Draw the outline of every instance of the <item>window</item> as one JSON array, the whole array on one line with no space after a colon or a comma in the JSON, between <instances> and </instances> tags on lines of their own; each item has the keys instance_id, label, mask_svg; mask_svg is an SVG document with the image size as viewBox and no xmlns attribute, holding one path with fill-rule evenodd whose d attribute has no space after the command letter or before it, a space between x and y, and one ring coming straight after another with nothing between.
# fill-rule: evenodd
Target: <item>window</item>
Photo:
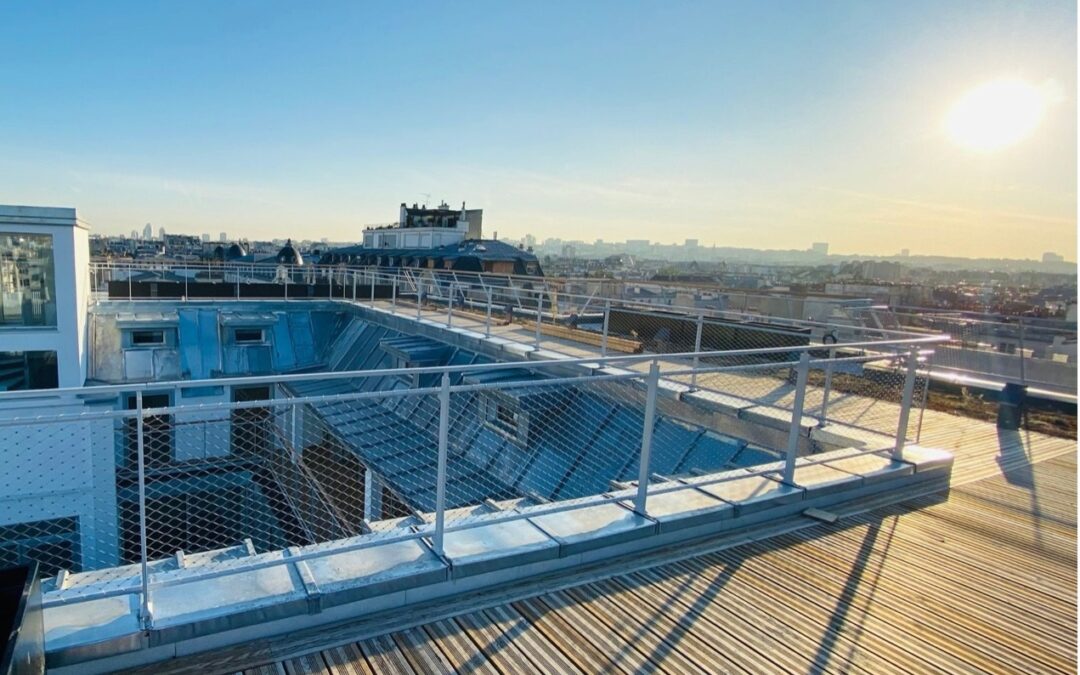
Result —
<instances>
[{"instance_id":1,"label":"window","mask_svg":"<svg viewBox=\"0 0 1080 675\"><path fill-rule=\"evenodd\" d=\"M52 235L0 233L0 328L27 326L56 327L56 310L53 244Z\"/></svg>"},{"instance_id":2,"label":"window","mask_svg":"<svg viewBox=\"0 0 1080 675\"><path fill-rule=\"evenodd\" d=\"M164 330L135 330L131 332L131 341L133 346L159 346L165 344L165 334Z\"/></svg>"},{"instance_id":3,"label":"window","mask_svg":"<svg viewBox=\"0 0 1080 675\"><path fill-rule=\"evenodd\" d=\"M52 351L32 351L28 352L0 352L0 391L56 388L58 384L58 375L56 353Z\"/></svg>"},{"instance_id":4,"label":"window","mask_svg":"<svg viewBox=\"0 0 1080 675\"><path fill-rule=\"evenodd\" d=\"M238 344L260 344L264 342L264 331L260 328L237 328L234 332L234 341Z\"/></svg>"},{"instance_id":5,"label":"window","mask_svg":"<svg viewBox=\"0 0 1080 675\"><path fill-rule=\"evenodd\" d=\"M516 432L517 424L517 414L509 408L503 405L496 405L496 410L495 421L497 425L501 427L506 431L512 434Z\"/></svg>"}]
</instances>

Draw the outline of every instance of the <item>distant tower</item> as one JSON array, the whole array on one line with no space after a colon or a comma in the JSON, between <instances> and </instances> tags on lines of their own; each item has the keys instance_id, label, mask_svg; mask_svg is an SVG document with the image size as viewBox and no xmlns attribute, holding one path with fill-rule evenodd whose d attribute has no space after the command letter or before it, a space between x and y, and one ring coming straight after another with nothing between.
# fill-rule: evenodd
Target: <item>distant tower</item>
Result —
<instances>
[{"instance_id":1,"label":"distant tower","mask_svg":"<svg viewBox=\"0 0 1080 675\"><path fill-rule=\"evenodd\" d=\"M228 241L226 232L221 232L219 235L219 241L222 242L226 242Z\"/></svg>"},{"instance_id":2,"label":"distant tower","mask_svg":"<svg viewBox=\"0 0 1080 675\"><path fill-rule=\"evenodd\" d=\"M132 229L131 233L131 237L130 238L134 240L138 240L139 239L139 235L137 231Z\"/></svg>"},{"instance_id":3,"label":"distant tower","mask_svg":"<svg viewBox=\"0 0 1080 675\"><path fill-rule=\"evenodd\" d=\"M144 226L143 233L143 240L153 240L153 231L152 226L149 222Z\"/></svg>"},{"instance_id":4,"label":"distant tower","mask_svg":"<svg viewBox=\"0 0 1080 675\"><path fill-rule=\"evenodd\" d=\"M201 236L203 244L204 243L209 243L210 241L210 234L204 232Z\"/></svg>"},{"instance_id":5,"label":"distant tower","mask_svg":"<svg viewBox=\"0 0 1080 675\"><path fill-rule=\"evenodd\" d=\"M159 239L164 240L165 238L166 232L164 227L159 227Z\"/></svg>"}]
</instances>

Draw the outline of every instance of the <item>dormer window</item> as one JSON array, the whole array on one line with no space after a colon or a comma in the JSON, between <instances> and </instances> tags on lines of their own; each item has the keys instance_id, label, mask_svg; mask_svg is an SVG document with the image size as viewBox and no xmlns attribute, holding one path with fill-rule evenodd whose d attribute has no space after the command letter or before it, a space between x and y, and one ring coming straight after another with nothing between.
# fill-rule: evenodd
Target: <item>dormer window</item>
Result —
<instances>
[{"instance_id":1,"label":"dormer window","mask_svg":"<svg viewBox=\"0 0 1080 675\"><path fill-rule=\"evenodd\" d=\"M234 342L237 344L262 344L266 341L263 328L236 328L234 332Z\"/></svg>"},{"instance_id":2,"label":"dormer window","mask_svg":"<svg viewBox=\"0 0 1080 675\"><path fill-rule=\"evenodd\" d=\"M132 346L161 346L165 344L165 331L162 329L156 329L154 330L135 330L131 331L131 342Z\"/></svg>"}]
</instances>

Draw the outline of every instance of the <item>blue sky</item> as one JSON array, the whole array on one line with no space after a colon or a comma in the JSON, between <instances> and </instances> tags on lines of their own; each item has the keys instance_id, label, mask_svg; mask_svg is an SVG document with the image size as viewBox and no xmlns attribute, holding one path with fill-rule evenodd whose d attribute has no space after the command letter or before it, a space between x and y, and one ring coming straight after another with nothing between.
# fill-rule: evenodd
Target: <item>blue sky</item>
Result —
<instances>
[{"instance_id":1,"label":"blue sky","mask_svg":"<svg viewBox=\"0 0 1080 675\"><path fill-rule=\"evenodd\" d=\"M487 233L608 241L632 238L766 248L804 248L822 239L841 252L1036 257L1051 249L1076 259L1076 8L1070 2L979 2L606 2L320 3L218 2L9 3L0 7L0 203L73 205L100 232L127 232L149 222L177 232L358 240L363 224L394 220L398 202L432 199L484 208ZM959 148L942 135L942 118L959 95L983 82L1003 77L1053 83L1062 93L1031 137L992 156Z\"/></svg>"}]
</instances>

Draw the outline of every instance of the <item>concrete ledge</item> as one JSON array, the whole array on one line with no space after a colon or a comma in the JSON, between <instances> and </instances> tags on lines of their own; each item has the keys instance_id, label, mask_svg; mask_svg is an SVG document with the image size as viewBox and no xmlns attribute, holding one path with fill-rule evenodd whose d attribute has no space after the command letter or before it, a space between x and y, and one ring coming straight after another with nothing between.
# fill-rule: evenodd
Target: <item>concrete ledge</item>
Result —
<instances>
[{"instance_id":1,"label":"concrete ledge","mask_svg":"<svg viewBox=\"0 0 1080 675\"><path fill-rule=\"evenodd\" d=\"M651 486L646 503L646 512L649 517L657 522L660 533L670 532L735 518L736 506L698 489L689 489L653 494ZM622 502L628 509L633 507L633 501ZM662 483L653 487L664 487Z\"/></svg>"},{"instance_id":2,"label":"concrete ledge","mask_svg":"<svg viewBox=\"0 0 1080 675\"><path fill-rule=\"evenodd\" d=\"M753 407L753 403L745 399L716 392L701 390L697 390L684 393L681 397L681 401L711 412L717 412L738 417L741 411Z\"/></svg>"},{"instance_id":3,"label":"concrete ledge","mask_svg":"<svg viewBox=\"0 0 1080 675\"><path fill-rule=\"evenodd\" d=\"M824 495L828 495L860 487L862 483L862 477L829 466L823 463L809 463L809 458L800 458L795 465L792 481L794 485L804 490L804 498L808 499ZM745 469L745 471L756 471L767 470L774 471L767 476L778 482L782 481L783 462L774 462ZM825 459L824 455L813 458L815 462Z\"/></svg>"},{"instance_id":4,"label":"concrete ledge","mask_svg":"<svg viewBox=\"0 0 1080 675\"><path fill-rule=\"evenodd\" d=\"M866 485L878 483L914 473L914 468L912 464L893 460L890 455L868 454L857 454L867 452L857 448L842 450L830 452L830 457L836 457L826 462L829 467L860 476Z\"/></svg>"},{"instance_id":5,"label":"concrete ledge","mask_svg":"<svg viewBox=\"0 0 1080 675\"><path fill-rule=\"evenodd\" d=\"M447 532L444 538L444 557L451 563L453 577L464 577L497 569L517 566L559 556L560 544L526 519L505 522L494 522L459 531Z\"/></svg>"},{"instance_id":6,"label":"concrete ledge","mask_svg":"<svg viewBox=\"0 0 1080 675\"><path fill-rule=\"evenodd\" d=\"M759 424L781 429L787 431L792 425L792 413L788 410L771 406L756 405L739 411L740 418ZM803 436L810 437L812 433L819 425L818 420L804 413L800 420L800 432Z\"/></svg>"},{"instance_id":7,"label":"concrete ledge","mask_svg":"<svg viewBox=\"0 0 1080 675\"><path fill-rule=\"evenodd\" d=\"M901 461L912 465L916 473L923 472L942 467L951 467L953 462L952 454L940 449L926 447L918 445L907 445L903 448Z\"/></svg>"},{"instance_id":8,"label":"concrete ledge","mask_svg":"<svg viewBox=\"0 0 1080 675\"><path fill-rule=\"evenodd\" d=\"M310 571L311 577L321 595L321 606L344 604L421 585L444 581L448 576L448 566L427 547L416 539L375 545L349 552L308 559L303 563ZM306 552L329 545L318 545L296 549L298 553ZM366 537L358 537L339 542L347 546Z\"/></svg>"},{"instance_id":9,"label":"concrete ledge","mask_svg":"<svg viewBox=\"0 0 1080 675\"><path fill-rule=\"evenodd\" d=\"M615 503L603 503L597 505L533 517L528 519L560 544L560 556L573 555L584 551L611 546L655 534L656 523L634 512Z\"/></svg>"},{"instance_id":10,"label":"concrete ledge","mask_svg":"<svg viewBox=\"0 0 1080 675\"><path fill-rule=\"evenodd\" d=\"M747 470L740 469L691 479L683 479L685 483L693 485L699 490L731 504L735 507L734 517L739 518L754 513L799 501L803 498L803 490L763 476L745 476ZM720 477L728 479L721 482L703 485L706 480L714 480Z\"/></svg>"}]
</instances>

